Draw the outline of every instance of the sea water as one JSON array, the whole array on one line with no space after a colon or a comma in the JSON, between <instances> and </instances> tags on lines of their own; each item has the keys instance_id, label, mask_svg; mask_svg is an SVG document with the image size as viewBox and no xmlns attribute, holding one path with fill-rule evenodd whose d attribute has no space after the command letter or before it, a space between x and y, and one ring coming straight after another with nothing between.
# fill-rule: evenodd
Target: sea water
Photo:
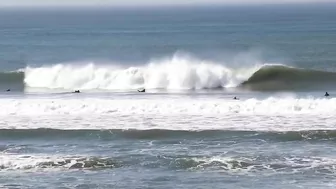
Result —
<instances>
[{"instance_id":1,"label":"sea water","mask_svg":"<svg viewBox=\"0 0 336 189\"><path fill-rule=\"evenodd\" d=\"M336 99L335 65L336 57L336 5L322 5L235 6L222 7L128 8L0 9L0 117L0 188L257 188L335 188L336 178L336 151L334 147L336 139L335 125ZM147 89L144 94L136 91L143 88ZM327 90L331 96L327 98L323 96ZM78 89L82 93L71 93Z\"/></svg>"}]
</instances>

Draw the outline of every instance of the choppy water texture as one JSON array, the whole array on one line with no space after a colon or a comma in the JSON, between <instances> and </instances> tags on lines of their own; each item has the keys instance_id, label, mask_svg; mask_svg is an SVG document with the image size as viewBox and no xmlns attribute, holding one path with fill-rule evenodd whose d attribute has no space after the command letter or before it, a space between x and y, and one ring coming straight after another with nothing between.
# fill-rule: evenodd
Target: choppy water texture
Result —
<instances>
[{"instance_id":1,"label":"choppy water texture","mask_svg":"<svg viewBox=\"0 0 336 189\"><path fill-rule=\"evenodd\" d=\"M335 124L336 99L335 64L336 39L335 4L323 5L183 8L147 9L52 10L17 10L1 9L0 14L0 69L0 116L0 188L256 188L335 188L336 152L334 146L336 139ZM138 93L137 89L146 88L146 93ZM329 97L323 96L326 91L330 93ZM82 93L71 93L79 89Z\"/></svg>"}]
</instances>

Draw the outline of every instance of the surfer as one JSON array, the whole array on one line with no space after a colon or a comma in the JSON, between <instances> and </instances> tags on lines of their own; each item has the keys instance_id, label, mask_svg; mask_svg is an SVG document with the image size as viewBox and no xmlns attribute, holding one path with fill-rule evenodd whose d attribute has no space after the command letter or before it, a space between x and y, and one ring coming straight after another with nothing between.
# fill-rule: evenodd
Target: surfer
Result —
<instances>
[{"instance_id":1,"label":"surfer","mask_svg":"<svg viewBox=\"0 0 336 189\"><path fill-rule=\"evenodd\" d=\"M239 100L240 99L235 96L233 99L235 100Z\"/></svg>"},{"instance_id":2,"label":"surfer","mask_svg":"<svg viewBox=\"0 0 336 189\"><path fill-rule=\"evenodd\" d=\"M74 93L80 93L80 91L79 90L75 90Z\"/></svg>"},{"instance_id":3,"label":"surfer","mask_svg":"<svg viewBox=\"0 0 336 189\"><path fill-rule=\"evenodd\" d=\"M138 92L145 92L145 89L138 89Z\"/></svg>"},{"instance_id":4,"label":"surfer","mask_svg":"<svg viewBox=\"0 0 336 189\"><path fill-rule=\"evenodd\" d=\"M11 90L11 89L7 89L6 92L12 91Z\"/></svg>"},{"instance_id":5,"label":"surfer","mask_svg":"<svg viewBox=\"0 0 336 189\"><path fill-rule=\"evenodd\" d=\"M326 96L324 97L330 96L328 92L326 92L324 96Z\"/></svg>"}]
</instances>

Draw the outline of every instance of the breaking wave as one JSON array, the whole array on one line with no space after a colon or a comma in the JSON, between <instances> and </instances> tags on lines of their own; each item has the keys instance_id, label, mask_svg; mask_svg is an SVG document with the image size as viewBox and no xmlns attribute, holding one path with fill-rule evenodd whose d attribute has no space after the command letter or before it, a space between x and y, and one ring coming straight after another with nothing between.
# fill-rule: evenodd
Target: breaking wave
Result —
<instances>
[{"instance_id":1,"label":"breaking wave","mask_svg":"<svg viewBox=\"0 0 336 189\"><path fill-rule=\"evenodd\" d=\"M25 77L24 81L27 87L32 88L64 89L69 90L77 89L86 90L132 90L140 88L153 89L176 89L180 90L201 89L209 89L234 87L246 79L259 68L258 64L250 68L236 69L232 69L220 64L208 61L196 60L186 58L174 57L170 59L153 62L144 66L130 67L125 68L117 65L111 66L100 66L92 63L80 66L60 64L54 66L34 68L28 67L25 71Z\"/></svg>"},{"instance_id":2,"label":"breaking wave","mask_svg":"<svg viewBox=\"0 0 336 189\"><path fill-rule=\"evenodd\" d=\"M102 66L91 63L82 65L64 64L59 64L51 66L39 67L28 67L21 71L16 72L0 73L0 83L24 83L25 87L28 91L34 91L34 89L55 90L66 90L66 91L78 89L90 91L95 90L133 90L141 88L151 89L178 90L214 89L223 88L236 88L252 90L290 90L313 89L325 89L336 88L336 73L332 72L304 69L291 67L279 64L264 64L260 62L256 62L250 63L254 66L244 66L237 68L227 67L225 63L219 63L207 61L177 57L169 59L150 63L144 66L124 67L118 65Z\"/></svg>"}]
</instances>

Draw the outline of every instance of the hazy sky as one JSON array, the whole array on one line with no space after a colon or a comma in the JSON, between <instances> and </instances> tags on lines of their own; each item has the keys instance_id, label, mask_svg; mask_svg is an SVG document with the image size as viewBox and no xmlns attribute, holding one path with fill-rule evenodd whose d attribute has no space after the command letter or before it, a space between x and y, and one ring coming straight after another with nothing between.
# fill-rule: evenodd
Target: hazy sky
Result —
<instances>
[{"instance_id":1,"label":"hazy sky","mask_svg":"<svg viewBox=\"0 0 336 189\"><path fill-rule=\"evenodd\" d=\"M0 7L15 6L107 6L105 5L112 6L145 6L180 5L191 5L212 4L271 4L278 3L276 4L293 3L309 3L314 2L318 3L323 2L336 2L336 0L0 0Z\"/></svg>"}]
</instances>

